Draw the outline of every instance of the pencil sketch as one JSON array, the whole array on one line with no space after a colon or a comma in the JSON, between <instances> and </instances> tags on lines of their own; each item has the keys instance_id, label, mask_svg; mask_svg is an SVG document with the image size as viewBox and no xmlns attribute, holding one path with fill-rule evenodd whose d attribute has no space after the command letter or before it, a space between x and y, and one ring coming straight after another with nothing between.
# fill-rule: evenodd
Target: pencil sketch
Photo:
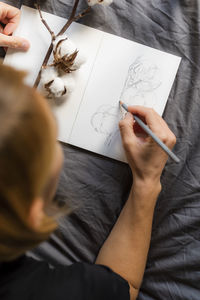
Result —
<instances>
[{"instance_id":1,"label":"pencil sketch","mask_svg":"<svg viewBox=\"0 0 200 300\"><path fill-rule=\"evenodd\" d=\"M135 60L129 67L125 82L119 99L126 103L128 105L141 105L151 107L155 106L156 98L156 90L162 83L159 72L159 68L153 63L143 56L138 56ZM97 108L96 112L92 115L90 123L93 128L97 133L105 135L106 139L104 143L106 147L110 147L117 139L119 135L118 122L125 116L125 111L120 112L118 103L116 103L116 106L112 105L104 104Z\"/></svg>"},{"instance_id":2,"label":"pencil sketch","mask_svg":"<svg viewBox=\"0 0 200 300\"><path fill-rule=\"evenodd\" d=\"M156 95L155 91L162 83L160 76L160 71L158 66L154 63L153 63L148 59L143 56L139 56L129 67L128 72L123 89L121 94L120 99L128 105L141 105L151 107L153 107L156 101Z\"/></svg>"},{"instance_id":3,"label":"pencil sketch","mask_svg":"<svg viewBox=\"0 0 200 300\"><path fill-rule=\"evenodd\" d=\"M104 104L106 105L101 105L97 110L92 116L90 121L91 125L93 128L97 133L102 134L106 136L105 145L105 146L109 147L114 142L117 137L119 133L118 126L118 122L119 122L121 118L121 114L119 112L119 105L115 106Z\"/></svg>"}]
</instances>

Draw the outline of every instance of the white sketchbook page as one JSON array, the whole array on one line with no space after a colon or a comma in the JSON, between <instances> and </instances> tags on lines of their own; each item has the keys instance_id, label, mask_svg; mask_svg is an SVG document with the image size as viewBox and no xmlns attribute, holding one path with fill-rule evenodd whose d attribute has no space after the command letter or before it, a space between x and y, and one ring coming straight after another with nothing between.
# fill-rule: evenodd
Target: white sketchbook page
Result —
<instances>
[{"instance_id":1,"label":"white sketchbook page","mask_svg":"<svg viewBox=\"0 0 200 300\"><path fill-rule=\"evenodd\" d=\"M86 58L86 62L79 70L72 74L76 79L76 87L73 93L64 100L62 105L55 107L54 110L58 123L58 139L64 142L67 142L82 98L92 68L100 45L103 34L102 32L74 22L67 31L67 35L72 38L77 47L81 49ZM39 71L47 51L51 42L51 36L41 21L37 10L22 5L20 23L14 34L15 35L21 36L29 40L31 44L31 47L27 53L12 51L14 50L9 49L3 63L12 66L20 70L24 70L28 72L28 75L25 82L32 87ZM61 29L66 22L66 19L44 12L42 14L52 30L56 33Z\"/></svg>"},{"instance_id":2,"label":"white sketchbook page","mask_svg":"<svg viewBox=\"0 0 200 300\"><path fill-rule=\"evenodd\" d=\"M118 128L118 122L120 118L119 99L130 105L135 104L152 107L161 115L163 112L174 80L180 63L180 58L160 51L110 34L104 33L104 37L102 41L100 50L96 59L84 97L72 131L69 142L74 145L118 160L126 162L126 160Z\"/></svg>"},{"instance_id":3,"label":"white sketchbook page","mask_svg":"<svg viewBox=\"0 0 200 300\"><path fill-rule=\"evenodd\" d=\"M85 53L87 56L87 62L80 71L76 72L77 82L76 89L63 105L55 109L55 113L57 117L59 126L59 140L67 142L71 131L70 143L75 145L122 161L126 161L119 134L117 124L120 116L118 108L118 102L119 98L128 104L141 104L154 107L161 115L163 111L178 67L181 59L153 49L79 24L73 23L67 33ZM27 82L32 85L35 79L43 60L50 42L50 36L40 19L37 11L27 7L23 7L21 22L15 33L29 39L32 45L30 50L26 53L14 53L10 49L4 62L21 69L25 69L31 73L27 78ZM66 21L66 20L56 16L46 13L42 13L52 29L57 33ZM163 79L161 85L159 79ZM78 111L81 104L81 112ZM103 37L105 41L101 44ZM74 127L73 126L74 120L76 120ZM133 75L136 71L137 76Z\"/></svg>"}]
</instances>

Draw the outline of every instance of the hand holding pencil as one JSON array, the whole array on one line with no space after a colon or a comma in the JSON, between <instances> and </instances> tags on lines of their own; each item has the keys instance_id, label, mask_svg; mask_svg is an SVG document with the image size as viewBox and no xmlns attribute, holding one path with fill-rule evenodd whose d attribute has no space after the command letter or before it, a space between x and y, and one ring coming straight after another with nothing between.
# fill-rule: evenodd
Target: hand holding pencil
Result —
<instances>
[{"instance_id":1,"label":"hand holding pencil","mask_svg":"<svg viewBox=\"0 0 200 300\"><path fill-rule=\"evenodd\" d=\"M163 143L170 149L172 149L176 142L176 137L169 128L164 120L152 109L140 106L129 106L128 109L129 111L126 115L124 119L120 121L119 126L121 134L123 144L129 164L132 170L134 181L139 181L152 183L151 184L160 182L160 176L168 158L168 156L158 143L142 129L134 119L133 115L138 116L140 120L142 120L159 140Z\"/></svg>"}]
</instances>

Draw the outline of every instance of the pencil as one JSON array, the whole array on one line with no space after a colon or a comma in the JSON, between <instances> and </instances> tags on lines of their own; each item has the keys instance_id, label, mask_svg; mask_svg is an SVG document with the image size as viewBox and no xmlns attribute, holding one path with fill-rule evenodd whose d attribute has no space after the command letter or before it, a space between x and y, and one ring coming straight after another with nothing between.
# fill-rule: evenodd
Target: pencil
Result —
<instances>
[{"instance_id":1,"label":"pencil","mask_svg":"<svg viewBox=\"0 0 200 300\"><path fill-rule=\"evenodd\" d=\"M170 157L177 163L181 162L180 161L180 159L164 144L151 130L140 118L133 114L135 120L146 133L150 136L151 136L154 141L167 153L169 157ZM128 106L121 101L119 101L120 105L128 112Z\"/></svg>"}]
</instances>

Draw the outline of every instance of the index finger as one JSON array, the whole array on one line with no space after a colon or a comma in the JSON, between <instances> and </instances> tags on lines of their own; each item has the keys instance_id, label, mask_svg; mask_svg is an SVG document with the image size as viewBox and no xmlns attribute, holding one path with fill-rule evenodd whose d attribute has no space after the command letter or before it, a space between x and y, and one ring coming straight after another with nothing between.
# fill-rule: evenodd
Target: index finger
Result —
<instances>
[{"instance_id":1,"label":"index finger","mask_svg":"<svg viewBox=\"0 0 200 300\"><path fill-rule=\"evenodd\" d=\"M9 35L13 33L13 32L16 28L19 22L20 18L20 10L15 7L8 5L4 3L0 3L0 21L6 25L4 29L4 34Z\"/></svg>"},{"instance_id":2,"label":"index finger","mask_svg":"<svg viewBox=\"0 0 200 300\"><path fill-rule=\"evenodd\" d=\"M143 118L148 126L152 131L158 135L160 135L161 131L163 134L163 132L167 133L171 132L171 131L166 123L163 119L156 111L151 108L146 107L142 106L129 106L128 109L128 111Z\"/></svg>"}]
</instances>

